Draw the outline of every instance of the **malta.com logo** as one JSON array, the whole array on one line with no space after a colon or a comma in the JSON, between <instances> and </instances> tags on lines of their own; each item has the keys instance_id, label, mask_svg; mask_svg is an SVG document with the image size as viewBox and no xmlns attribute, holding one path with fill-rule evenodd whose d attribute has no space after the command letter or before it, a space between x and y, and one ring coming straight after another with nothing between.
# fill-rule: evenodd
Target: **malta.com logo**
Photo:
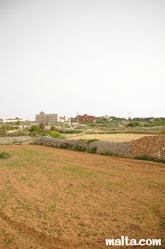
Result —
<instances>
[{"instance_id":1,"label":"malta.com logo","mask_svg":"<svg viewBox=\"0 0 165 249\"><path fill-rule=\"evenodd\" d=\"M105 245L108 246L161 246L161 239L142 239L138 240L134 239L129 239L127 235L126 237L122 235L120 239L105 239Z\"/></svg>"}]
</instances>

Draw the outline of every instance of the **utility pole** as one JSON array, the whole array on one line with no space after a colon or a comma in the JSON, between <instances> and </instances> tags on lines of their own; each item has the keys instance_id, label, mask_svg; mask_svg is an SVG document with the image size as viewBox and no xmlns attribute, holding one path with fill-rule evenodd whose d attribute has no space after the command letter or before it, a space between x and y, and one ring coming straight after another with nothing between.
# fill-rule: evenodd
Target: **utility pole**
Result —
<instances>
[{"instance_id":1,"label":"utility pole","mask_svg":"<svg viewBox=\"0 0 165 249\"><path fill-rule=\"evenodd\" d=\"M128 112L127 114L128 116L128 120L131 119L131 112Z\"/></svg>"}]
</instances>

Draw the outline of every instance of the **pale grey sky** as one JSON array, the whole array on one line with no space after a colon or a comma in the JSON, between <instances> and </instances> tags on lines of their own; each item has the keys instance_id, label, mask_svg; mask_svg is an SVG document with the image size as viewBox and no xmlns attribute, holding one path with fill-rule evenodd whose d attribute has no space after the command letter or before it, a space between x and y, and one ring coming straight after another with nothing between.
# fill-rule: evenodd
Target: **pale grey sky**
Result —
<instances>
[{"instance_id":1,"label":"pale grey sky","mask_svg":"<svg viewBox=\"0 0 165 249\"><path fill-rule=\"evenodd\" d=\"M44 111L48 113L56 113L69 116L75 116L79 113L99 116L107 114L126 118L130 111L132 117L165 117L165 0L27 0L0 0L0 119L19 117L34 120L35 114Z\"/></svg>"}]
</instances>

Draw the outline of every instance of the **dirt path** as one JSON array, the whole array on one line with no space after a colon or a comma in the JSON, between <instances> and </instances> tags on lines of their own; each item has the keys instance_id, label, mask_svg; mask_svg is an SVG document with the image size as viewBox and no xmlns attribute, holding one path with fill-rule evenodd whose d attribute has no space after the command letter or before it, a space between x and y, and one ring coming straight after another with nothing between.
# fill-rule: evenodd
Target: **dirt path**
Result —
<instances>
[{"instance_id":1,"label":"dirt path","mask_svg":"<svg viewBox=\"0 0 165 249\"><path fill-rule=\"evenodd\" d=\"M13 156L6 160L0 159L0 249L27 249L31 248L46 249L81 249L85 248L96 249L102 249L107 248L105 245L105 238L118 238L125 236L136 239L159 238L164 239L165 229L165 180L165 164L103 156L33 145L2 145L0 150L8 152ZM121 248L130 248L121 246Z\"/></svg>"}]
</instances>

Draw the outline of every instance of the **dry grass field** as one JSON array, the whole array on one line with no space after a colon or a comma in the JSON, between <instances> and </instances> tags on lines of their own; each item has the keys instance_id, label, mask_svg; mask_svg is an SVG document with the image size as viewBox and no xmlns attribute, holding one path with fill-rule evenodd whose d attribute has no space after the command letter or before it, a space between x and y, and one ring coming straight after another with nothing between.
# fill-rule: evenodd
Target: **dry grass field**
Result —
<instances>
[{"instance_id":1,"label":"dry grass field","mask_svg":"<svg viewBox=\"0 0 165 249\"><path fill-rule=\"evenodd\" d=\"M0 159L0 249L84 249L82 248L96 249L113 248L105 246L105 238L119 238L122 236L127 236L131 239L143 239L161 238L163 243L165 236L165 164L104 156L34 145L0 145L0 151L8 152L13 156L8 159ZM121 248L130 248L121 246ZM141 248L150 248L145 246ZM154 249L158 247L149 247Z\"/></svg>"},{"instance_id":2,"label":"dry grass field","mask_svg":"<svg viewBox=\"0 0 165 249\"><path fill-rule=\"evenodd\" d=\"M135 140L145 136L150 136L150 134L81 134L79 135L69 136L68 139L98 139L102 141L108 141L112 142L110 141L117 142L125 142Z\"/></svg>"}]
</instances>

